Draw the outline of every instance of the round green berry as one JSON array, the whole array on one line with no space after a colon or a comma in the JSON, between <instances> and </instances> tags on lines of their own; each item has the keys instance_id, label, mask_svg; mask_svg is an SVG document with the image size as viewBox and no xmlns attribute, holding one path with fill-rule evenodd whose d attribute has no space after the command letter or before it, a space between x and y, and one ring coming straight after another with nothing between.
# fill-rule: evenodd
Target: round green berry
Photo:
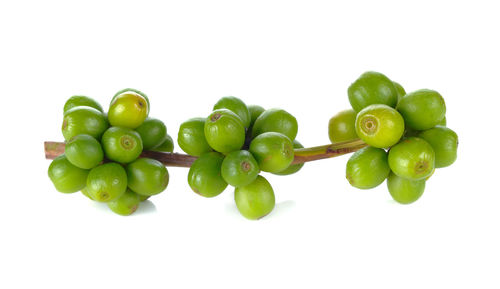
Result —
<instances>
[{"instance_id":1,"label":"round green berry","mask_svg":"<svg viewBox=\"0 0 500 289\"><path fill-rule=\"evenodd\" d=\"M66 102L63 109L64 113L70 109L74 107L83 106L90 107L94 108L102 113L103 111L102 106L95 100L89 97L80 95L77 95L70 97Z\"/></svg>"},{"instance_id":2,"label":"round green berry","mask_svg":"<svg viewBox=\"0 0 500 289\"><path fill-rule=\"evenodd\" d=\"M276 173L284 170L288 168L294 159L294 153L292 141L283 134L275 132L265 132L254 138L250 144L249 150L256 159L261 170L272 173Z\"/></svg>"},{"instance_id":3,"label":"round green berry","mask_svg":"<svg viewBox=\"0 0 500 289\"><path fill-rule=\"evenodd\" d=\"M81 168L77 167L70 163L66 156L63 154L54 159L51 163L48 169L48 174L50 179L55 187L59 192L66 193L73 193L82 190L86 185L86 181L89 171Z\"/></svg>"},{"instance_id":4,"label":"round green berry","mask_svg":"<svg viewBox=\"0 0 500 289\"><path fill-rule=\"evenodd\" d=\"M405 129L403 117L393 108L382 104L375 104L366 107L358 113L356 120L355 127L358 137L371 146L379 148L387 148L397 143L403 135Z\"/></svg>"},{"instance_id":5,"label":"round green berry","mask_svg":"<svg viewBox=\"0 0 500 289\"><path fill-rule=\"evenodd\" d=\"M428 130L422 132L417 136L428 142L432 147L435 153L435 164L436 168L441 168L449 166L454 163L457 158L458 141L458 137L456 133L452 130L446 127L441 126L437 126Z\"/></svg>"},{"instance_id":6,"label":"round green berry","mask_svg":"<svg viewBox=\"0 0 500 289\"><path fill-rule=\"evenodd\" d=\"M251 117L250 126L248 127L253 127L253 125L258 117L266 110L261 106L257 105L248 105L248 109Z\"/></svg>"},{"instance_id":7,"label":"round green berry","mask_svg":"<svg viewBox=\"0 0 500 289\"><path fill-rule=\"evenodd\" d=\"M241 120L244 126L247 128L250 126L251 120L251 116L249 111L247 107L244 102L240 99L236 97L232 96L228 96L222 98L214 105L213 110L223 109L227 109L235 113Z\"/></svg>"},{"instance_id":8,"label":"round green berry","mask_svg":"<svg viewBox=\"0 0 500 289\"><path fill-rule=\"evenodd\" d=\"M138 194L148 196L156 195L164 191L169 182L169 175L165 166L160 162L156 160L148 158L140 158L127 165L126 169L128 181L128 187Z\"/></svg>"},{"instance_id":9,"label":"round green berry","mask_svg":"<svg viewBox=\"0 0 500 289\"><path fill-rule=\"evenodd\" d=\"M127 128L119 127L110 127L104 134L102 138L102 143L106 157L111 160L121 163L128 163L133 161L139 157L142 152L143 148L142 141L140 135L135 131Z\"/></svg>"},{"instance_id":10,"label":"round green berry","mask_svg":"<svg viewBox=\"0 0 500 289\"><path fill-rule=\"evenodd\" d=\"M180 148L189 155L198 156L202 155L204 153L212 151L212 149L208 143L205 136L204 129L206 118L192 118L182 123L179 129L178 136L177 140Z\"/></svg>"},{"instance_id":11,"label":"round green berry","mask_svg":"<svg viewBox=\"0 0 500 289\"><path fill-rule=\"evenodd\" d=\"M117 126L127 128L134 129L140 126L144 121L148 115L149 109L148 103L145 98L141 95L132 91L128 91L121 94L115 97L110 106L108 113L108 120L112 126Z\"/></svg>"},{"instance_id":12,"label":"round green berry","mask_svg":"<svg viewBox=\"0 0 500 289\"><path fill-rule=\"evenodd\" d=\"M148 115L151 107L148 96L144 93L143 92L133 88L126 88L117 92L113 97L110 103L113 103L117 97L125 93L131 92L134 93L138 94L143 97L146 101L148 109Z\"/></svg>"},{"instance_id":13,"label":"round green berry","mask_svg":"<svg viewBox=\"0 0 500 289\"><path fill-rule=\"evenodd\" d=\"M352 83L348 89L348 95L352 108L357 112L372 104L384 104L391 107L395 107L397 105L398 97L397 91L392 81L384 75L377 72L370 71L363 74L353 83Z\"/></svg>"},{"instance_id":14,"label":"round green berry","mask_svg":"<svg viewBox=\"0 0 500 289\"><path fill-rule=\"evenodd\" d=\"M397 202L401 204L409 204L414 202L419 199L422 195L425 189L426 180L411 180L404 178L398 176L391 172L387 180L387 186L390 193L393 199Z\"/></svg>"},{"instance_id":15,"label":"round green berry","mask_svg":"<svg viewBox=\"0 0 500 289\"><path fill-rule=\"evenodd\" d=\"M245 128L240 118L233 112L227 109L219 109L212 112L206 120L204 128L205 136L208 143L214 150L223 153L227 153L232 151L241 149L245 141Z\"/></svg>"},{"instance_id":16,"label":"round green berry","mask_svg":"<svg viewBox=\"0 0 500 289\"><path fill-rule=\"evenodd\" d=\"M276 175L290 175L295 173L299 171L304 165L304 163L299 163L297 164L291 164L289 167L282 171L274 173ZM295 149L304 148L304 147L301 143L296 140L294 140L293 143L293 148Z\"/></svg>"},{"instance_id":17,"label":"round green berry","mask_svg":"<svg viewBox=\"0 0 500 289\"><path fill-rule=\"evenodd\" d=\"M63 120L62 129L62 133L66 141L70 140L72 138L77 135L82 134L87 134L97 139L100 139L102 135L109 125L107 120L103 113L91 107L82 106L78 106L72 108L65 112Z\"/></svg>"},{"instance_id":18,"label":"round green berry","mask_svg":"<svg viewBox=\"0 0 500 289\"><path fill-rule=\"evenodd\" d=\"M446 106L443 97L436 91L425 89L406 94L398 104L397 108L405 120L406 125L416 130L427 130L439 124L445 116L446 112Z\"/></svg>"},{"instance_id":19,"label":"round green berry","mask_svg":"<svg viewBox=\"0 0 500 289\"><path fill-rule=\"evenodd\" d=\"M369 189L374 188L381 184L389 175L390 171L387 154L384 149L372 147L365 147L352 155L348 161L346 167L346 177L350 184L355 187L361 189Z\"/></svg>"},{"instance_id":20,"label":"round green berry","mask_svg":"<svg viewBox=\"0 0 500 289\"><path fill-rule=\"evenodd\" d=\"M92 199L101 202L107 202L118 198L127 190L127 175L124 168L120 165L116 163L106 163L92 169L88 175L87 180L87 191L91 198Z\"/></svg>"},{"instance_id":21,"label":"round green berry","mask_svg":"<svg viewBox=\"0 0 500 289\"><path fill-rule=\"evenodd\" d=\"M295 139L298 131L298 124L296 118L285 110L281 109L273 108L275 109L269 109L265 111L256 119L254 124L252 128L252 137L255 137L263 133L270 132L275 132L280 133L288 137L292 141Z\"/></svg>"},{"instance_id":22,"label":"round green berry","mask_svg":"<svg viewBox=\"0 0 500 289\"><path fill-rule=\"evenodd\" d=\"M196 159L193 163L190 168L188 175L188 184L195 193L205 197L215 197L224 191L227 187L227 183L223 178L221 174L221 168L224 157L221 153L215 152L210 152L202 154L198 159Z\"/></svg>"},{"instance_id":23,"label":"round green berry","mask_svg":"<svg viewBox=\"0 0 500 289\"><path fill-rule=\"evenodd\" d=\"M392 171L398 176L412 180L418 180L425 179L431 175L435 167L435 153L431 145L421 138L411 137L403 140L399 143L391 148L389 152L388 159L389 165Z\"/></svg>"},{"instance_id":24,"label":"round green berry","mask_svg":"<svg viewBox=\"0 0 500 289\"><path fill-rule=\"evenodd\" d=\"M351 109L342 111L333 116L329 121L328 128L329 137L331 142L334 143L344 142L354 140L359 138L356 132L355 125L357 113Z\"/></svg>"},{"instance_id":25,"label":"round green berry","mask_svg":"<svg viewBox=\"0 0 500 289\"><path fill-rule=\"evenodd\" d=\"M405 90L399 83L395 82L393 82L395 88L397 93L398 98L398 102L400 101L402 97L406 95L406 91Z\"/></svg>"},{"instance_id":26,"label":"round green berry","mask_svg":"<svg viewBox=\"0 0 500 289\"><path fill-rule=\"evenodd\" d=\"M85 169L90 169L98 165L103 161L104 155L101 145L96 139L89 135L82 134L74 137L67 142L65 148L65 154L68 160L74 165L80 168Z\"/></svg>"},{"instance_id":27,"label":"round green berry","mask_svg":"<svg viewBox=\"0 0 500 289\"><path fill-rule=\"evenodd\" d=\"M251 153L245 150L241 150L232 152L225 156L221 166L221 172L222 176L227 183L235 187L245 186L254 181L258 175L260 170L257 162Z\"/></svg>"},{"instance_id":28,"label":"round green berry","mask_svg":"<svg viewBox=\"0 0 500 289\"><path fill-rule=\"evenodd\" d=\"M89 199L93 201L94 201L94 200L90 194L89 193L86 187L82 189L81 192L81 193ZM86 180L85 181L86 183Z\"/></svg>"},{"instance_id":29,"label":"round green berry","mask_svg":"<svg viewBox=\"0 0 500 289\"><path fill-rule=\"evenodd\" d=\"M153 151L166 152L172 153L174 149L174 144L173 140L171 136L167 134L163 143L153 149Z\"/></svg>"},{"instance_id":30,"label":"round green berry","mask_svg":"<svg viewBox=\"0 0 500 289\"><path fill-rule=\"evenodd\" d=\"M136 211L141 201L140 196L130 190L127 190L126 192L116 199L111 201L107 202L108 207L114 212L119 215L126 216L130 215Z\"/></svg>"},{"instance_id":31,"label":"round green berry","mask_svg":"<svg viewBox=\"0 0 500 289\"><path fill-rule=\"evenodd\" d=\"M240 213L246 218L252 220L257 220L269 214L273 209L275 205L275 199L274 192L269 182L263 176L258 176L253 182L248 185L236 188L234 195L236 205Z\"/></svg>"},{"instance_id":32,"label":"round green berry","mask_svg":"<svg viewBox=\"0 0 500 289\"><path fill-rule=\"evenodd\" d=\"M142 141L144 150L150 150L162 144L166 137L167 133L167 129L165 125L161 120L154 118L149 118L148 116L140 126L135 129L140 136Z\"/></svg>"}]
</instances>

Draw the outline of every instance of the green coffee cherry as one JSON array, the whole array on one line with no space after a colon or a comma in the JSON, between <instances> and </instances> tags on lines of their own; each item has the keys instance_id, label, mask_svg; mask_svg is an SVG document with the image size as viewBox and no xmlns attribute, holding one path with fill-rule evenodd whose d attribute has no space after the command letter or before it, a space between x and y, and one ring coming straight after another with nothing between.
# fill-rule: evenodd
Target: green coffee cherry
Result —
<instances>
[{"instance_id":1,"label":"green coffee cherry","mask_svg":"<svg viewBox=\"0 0 500 289\"><path fill-rule=\"evenodd\" d=\"M171 136L167 134L163 143L153 149L153 151L166 152L172 153L174 149L174 144L173 140Z\"/></svg>"},{"instance_id":2,"label":"green coffee cherry","mask_svg":"<svg viewBox=\"0 0 500 289\"><path fill-rule=\"evenodd\" d=\"M262 106L256 105L248 105L248 108L251 118L249 129L250 131L250 127L252 127L256 120L265 110Z\"/></svg>"},{"instance_id":3,"label":"green coffee cherry","mask_svg":"<svg viewBox=\"0 0 500 289\"><path fill-rule=\"evenodd\" d=\"M205 136L208 143L214 150L223 153L227 153L232 151L241 149L245 141L245 128L240 118L236 114L229 110L225 109L219 109L212 112L206 120L204 128Z\"/></svg>"},{"instance_id":4,"label":"green coffee cherry","mask_svg":"<svg viewBox=\"0 0 500 289\"><path fill-rule=\"evenodd\" d=\"M141 95L135 92L129 91L130 92L125 92L115 97L110 106L108 113L108 119L111 125L125 128L134 129L140 126L144 121L148 115L149 109L148 103L145 98Z\"/></svg>"},{"instance_id":5,"label":"green coffee cherry","mask_svg":"<svg viewBox=\"0 0 500 289\"><path fill-rule=\"evenodd\" d=\"M387 158L387 153L383 149L372 147L365 147L352 155L348 161L346 167L346 177L351 185L359 189L369 189L374 188L381 184L388 177L390 170Z\"/></svg>"},{"instance_id":6,"label":"green coffee cherry","mask_svg":"<svg viewBox=\"0 0 500 289\"><path fill-rule=\"evenodd\" d=\"M452 130L446 127L441 126L437 126L430 129L419 133L418 137L422 138L429 143L432 147L435 153L435 164L436 168L441 168L449 166L454 163L457 158L458 141L458 137L456 133Z\"/></svg>"},{"instance_id":7,"label":"green coffee cherry","mask_svg":"<svg viewBox=\"0 0 500 289\"><path fill-rule=\"evenodd\" d=\"M111 160L121 163L128 163L133 161L138 158L141 153L142 153L143 147L142 141L140 135L135 131L127 128L119 127L110 127L104 134L102 138L102 143L106 157Z\"/></svg>"},{"instance_id":8,"label":"green coffee cherry","mask_svg":"<svg viewBox=\"0 0 500 289\"><path fill-rule=\"evenodd\" d=\"M391 107L396 107L398 99L398 93L392 81L384 75L377 72L369 71L361 75L348 89L348 95L352 108L357 112L372 104L384 104Z\"/></svg>"},{"instance_id":9,"label":"green coffee cherry","mask_svg":"<svg viewBox=\"0 0 500 289\"><path fill-rule=\"evenodd\" d=\"M292 141L295 139L298 131L298 124L296 119L294 116L282 109L269 109L265 111L256 119L252 129L252 137L255 137L263 133L270 132L275 132L280 133L288 137Z\"/></svg>"},{"instance_id":10,"label":"green coffee cherry","mask_svg":"<svg viewBox=\"0 0 500 289\"><path fill-rule=\"evenodd\" d=\"M406 94L398 104L397 108L405 120L405 123L410 127L416 130L427 130L439 124L445 116L446 110L446 106L443 97L436 91L425 89Z\"/></svg>"},{"instance_id":11,"label":"green coffee cherry","mask_svg":"<svg viewBox=\"0 0 500 289\"><path fill-rule=\"evenodd\" d=\"M89 193L86 187L82 189L81 192L81 193L89 199L93 201L94 201L94 200L90 194ZM85 181L86 183L86 180Z\"/></svg>"},{"instance_id":12,"label":"green coffee cherry","mask_svg":"<svg viewBox=\"0 0 500 289\"><path fill-rule=\"evenodd\" d=\"M397 143L403 135L405 127L403 117L394 109L386 105L379 104L375 104L366 107L358 113L355 126L357 134L362 140L371 146L379 148L387 148Z\"/></svg>"},{"instance_id":13,"label":"green coffee cherry","mask_svg":"<svg viewBox=\"0 0 500 289\"><path fill-rule=\"evenodd\" d=\"M77 95L70 97L66 102L63 109L64 113L70 109L74 107L83 106L90 107L94 108L102 113L103 113L103 110L101 105L95 100L86 96Z\"/></svg>"},{"instance_id":14,"label":"green coffee cherry","mask_svg":"<svg viewBox=\"0 0 500 289\"><path fill-rule=\"evenodd\" d=\"M245 150L241 150L232 152L225 156L221 166L221 172L222 176L227 183L235 187L239 187L247 185L254 181L257 177L260 171L259 167L257 162L251 153Z\"/></svg>"},{"instance_id":15,"label":"green coffee cherry","mask_svg":"<svg viewBox=\"0 0 500 289\"><path fill-rule=\"evenodd\" d=\"M298 163L300 164L295 164L291 165L286 169L282 171L274 173L276 175L290 175L295 173L299 171L304 165L304 163ZM294 140L293 143L293 148L296 149L300 148L304 148L304 147L301 143L296 140Z\"/></svg>"},{"instance_id":16,"label":"green coffee cherry","mask_svg":"<svg viewBox=\"0 0 500 289\"><path fill-rule=\"evenodd\" d=\"M150 150L160 145L164 142L167 135L167 129L165 125L161 120L147 117L144 121L140 126L135 129L140 136L142 141L144 150Z\"/></svg>"},{"instance_id":17,"label":"green coffee cherry","mask_svg":"<svg viewBox=\"0 0 500 289\"><path fill-rule=\"evenodd\" d=\"M248 185L236 188L234 195L236 205L240 213L246 218L252 220L257 220L269 214L273 209L275 205L275 199L274 192L269 182L263 176L258 176L253 182Z\"/></svg>"},{"instance_id":18,"label":"green coffee cherry","mask_svg":"<svg viewBox=\"0 0 500 289\"><path fill-rule=\"evenodd\" d=\"M82 134L74 137L68 141L65 147L65 154L68 160L74 165L80 168L85 169L90 169L98 165L103 161L104 155L101 145L96 139L89 135Z\"/></svg>"},{"instance_id":19,"label":"green coffee cherry","mask_svg":"<svg viewBox=\"0 0 500 289\"><path fill-rule=\"evenodd\" d=\"M138 194L148 196L156 195L164 191L169 182L169 175L165 166L160 162L156 160L148 158L140 158L127 165L126 169L128 181L128 187Z\"/></svg>"},{"instance_id":20,"label":"green coffee cherry","mask_svg":"<svg viewBox=\"0 0 500 289\"><path fill-rule=\"evenodd\" d=\"M215 197L224 191L227 187L227 183L223 178L221 174L221 168L224 157L221 153L215 152L210 152L202 154L198 159L196 159L193 163L190 168L188 175L188 184L195 193L205 197Z\"/></svg>"},{"instance_id":21,"label":"green coffee cherry","mask_svg":"<svg viewBox=\"0 0 500 289\"><path fill-rule=\"evenodd\" d=\"M411 137L403 140L399 143L391 148L389 152L388 159L389 165L392 171L398 176L412 180L420 180L425 179L431 175L435 167L435 153L431 145L421 138Z\"/></svg>"},{"instance_id":22,"label":"green coffee cherry","mask_svg":"<svg viewBox=\"0 0 500 289\"><path fill-rule=\"evenodd\" d=\"M130 92L138 94L144 98L146 100L148 108L147 112L149 113L151 105L150 104L148 96L144 93L143 92L133 88L126 88L117 92L113 97L110 103L112 104L118 96L122 95L122 94Z\"/></svg>"},{"instance_id":23,"label":"green coffee cherry","mask_svg":"<svg viewBox=\"0 0 500 289\"><path fill-rule=\"evenodd\" d=\"M390 193L393 199L397 202L401 204L410 204L414 202L419 199L422 195L425 189L426 180L411 180L403 178L391 173L387 180L387 186Z\"/></svg>"},{"instance_id":24,"label":"green coffee cherry","mask_svg":"<svg viewBox=\"0 0 500 289\"><path fill-rule=\"evenodd\" d=\"M89 171L84 169L79 168L70 163L64 154L55 158L51 163L48 169L48 175L55 187L59 192L66 193L73 193L81 190L85 188L87 177Z\"/></svg>"},{"instance_id":25,"label":"green coffee cherry","mask_svg":"<svg viewBox=\"0 0 500 289\"><path fill-rule=\"evenodd\" d=\"M223 109L227 109L238 115L244 125L247 129L250 125L251 121L251 116L249 111L247 107L244 102L240 99L233 96L228 96L222 98L214 105L213 110Z\"/></svg>"},{"instance_id":26,"label":"green coffee cherry","mask_svg":"<svg viewBox=\"0 0 500 289\"><path fill-rule=\"evenodd\" d=\"M87 180L87 191L91 198L92 199L101 202L106 202L114 200L120 197L127 190L127 175L124 168L120 165L116 163L106 163L92 169L88 175Z\"/></svg>"},{"instance_id":27,"label":"green coffee cherry","mask_svg":"<svg viewBox=\"0 0 500 289\"><path fill-rule=\"evenodd\" d=\"M119 215L126 216L130 215L135 212L138 208L141 201L139 195L138 195L130 190L128 190L118 198L114 200L107 202L108 207L114 212Z\"/></svg>"},{"instance_id":28,"label":"green coffee cherry","mask_svg":"<svg viewBox=\"0 0 500 289\"><path fill-rule=\"evenodd\" d=\"M62 133L66 141L70 140L72 138L77 135L83 134L87 134L97 139L100 139L102 135L109 125L107 120L103 113L93 108L84 106L77 106L79 107L74 107L65 112L63 120L62 129Z\"/></svg>"},{"instance_id":29,"label":"green coffee cherry","mask_svg":"<svg viewBox=\"0 0 500 289\"><path fill-rule=\"evenodd\" d=\"M212 151L212 149L208 143L205 136L204 129L206 118L192 118L182 123L179 129L178 136L177 140L180 148L189 155L198 156L202 155L204 153Z\"/></svg>"},{"instance_id":30,"label":"green coffee cherry","mask_svg":"<svg viewBox=\"0 0 500 289\"><path fill-rule=\"evenodd\" d=\"M447 121L446 116L437 124L440 126L446 126L447 125Z\"/></svg>"},{"instance_id":31,"label":"green coffee cherry","mask_svg":"<svg viewBox=\"0 0 500 289\"><path fill-rule=\"evenodd\" d=\"M249 150L256 159L261 170L272 173L276 173L284 170L288 168L294 159L294 154L293 145L289 138L280 133L272 132L266 132L259 135L251 141Z\"/></svg>"},{"instance_id":32,"label":"green coffee cherry","mask_svg":"<svg viewBox=\"0 0 500 289\"><path fill-rule=\"evenodd\" d=\"M400 101L402 97L406 95L406 91L405 90L399 83L395 82L393 82L395 88L397 93L398 99L398 104L399 102Z\"/></svg>"},{"instance_id":33,"label":"green coffee cherry","mask_svg":"<svg viewBox=\"0 0 500 289\"><path fill-rule=\"evenodd\" d=\"M328 129L330 141L334 143L344 142L358 139L359 138L356 132L355 125L356 118L357 114L353 109L342 111L333 116L329 121Z\"/></svg>"}]
</instances>

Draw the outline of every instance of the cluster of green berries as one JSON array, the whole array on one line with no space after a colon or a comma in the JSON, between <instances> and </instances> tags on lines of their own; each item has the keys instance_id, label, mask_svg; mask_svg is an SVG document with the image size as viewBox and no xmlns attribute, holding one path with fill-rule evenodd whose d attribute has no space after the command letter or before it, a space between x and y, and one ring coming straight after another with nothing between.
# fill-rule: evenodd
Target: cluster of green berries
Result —
<instances>
[{"instance_id":1,"label":"cluster of green berries","mask_svg":"<svg viewBox=\"0 0 500 289\"><path fill-rule=\"evenodd\" d=\"M161 193L167 187L169 179L168 171L162 163L153 159L140 157L143 150L149 150L167 152L173 152L173 142L164 123L157 119L148 117L150 106L148 98L145 94L134 89L126 89L116 93L111 102L107 115L103 110L101 105L93 99L85 96L72 96L65 104L62 131L65 141L65 152L53 160L48 169L48 174L56 189L63 193L74 193L79 191L92 200L100 202L106 202L112 211L121 215L129 215L135 212L141 202L154 195Z\"/></svg>"},{"instance_id":2,"label":"cluster of green berries","mask_svg":"<svg viewBox=\"0 0 500 289\"><path fill-rule=\"evenodd\" d=\"M188 175L188 184L194 192L205 197L214 197L222 193L229 184L235 188L234 196L237 208L242 215L249 219L258 219L264 217L272 211L275 205L275 195L270 183L263 177L259 175L261 171L280 175L287 175L292 174L300 170L303 164L292 164L294 157L294 148L304 147L295 139L298 129L297 119L283 109L270 109L266 110L260 106L252 105L246 105L241 99L231 96L221 98L214 106L211 114L205 118L192 118L181 124L178 134L178 143L183 152L199 157L191 166Z\"/></svg>"},{"instance_id":3,"label":"cluster of green berries","mask_svg":"<svg viewBox=\"0 0 500 289\"><path fill-rule=\"evenodd\" d=\"M332 117L329 123L329 136L332 143L351 141L359 138L369 146L362 149L353 154L347 163L346 170L346 177L352 186L361 189L370 189L378 186L387 179L387 187L393 199L401 204L409 204L420 198L424 191L426 180L430 178L436 168L441 168L449 166L454 163L457 157L458 137L454 131L446 127L446 106L443 97L436 91L425 89L418 90L407 94L402 86L379 72L365 72L348 88L348 96L352 109L343 111Z\"/></svg>"}]
</instances>

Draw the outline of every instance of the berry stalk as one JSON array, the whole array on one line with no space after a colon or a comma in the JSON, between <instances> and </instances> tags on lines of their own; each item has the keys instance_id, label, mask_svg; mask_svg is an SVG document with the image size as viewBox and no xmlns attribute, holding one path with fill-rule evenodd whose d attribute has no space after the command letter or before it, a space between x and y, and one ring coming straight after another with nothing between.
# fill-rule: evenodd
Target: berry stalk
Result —
<instances>
[{"instance_id":1,"label":"berry stalk","mask_svg":"<svg viewBox=\"0 0 500 289\"><path fill-rule=\"evenodd\" d=\"M294 150L295 154L292 164L296 164L334 157L354 152L366 146L365 142L359 140L345 142L308 148L298 149ZM185 154L173 153L168 153L152 151L143 151L141 156L158 160L166 166L177 167L190 167L193 162L197 159L197 157ZM46 159L54 159L65 152L65 143L61 142L45 141L44 144L45 155Z\"/></svg>"}]
</instances>

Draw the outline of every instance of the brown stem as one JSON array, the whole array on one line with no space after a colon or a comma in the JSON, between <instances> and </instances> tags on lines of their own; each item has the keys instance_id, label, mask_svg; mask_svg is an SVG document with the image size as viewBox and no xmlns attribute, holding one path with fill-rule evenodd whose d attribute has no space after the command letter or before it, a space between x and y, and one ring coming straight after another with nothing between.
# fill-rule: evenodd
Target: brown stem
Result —
<instances>
[{"instance_id":1,"label":"brown stem","mask_svg":"<svg viewBox=\"0 0 500 289\"><path fill-rule=\"evenodd\" d=\"M354 152L366 146L366 144L359 140L333 144L309 148L299 149L295 149L295 156L292 164L296 164L308 162L321 159L330 158ZM161 162L166 166L179 167L190 167L193 162L198 158L190 155L175 153L168 153L152 151L144 151L141 156L155 159ZM57 142L48 141L44 142L45 154L46 159L53 159L64 153L65 143L63 142Z\"/></svg>"}]
</instances>

